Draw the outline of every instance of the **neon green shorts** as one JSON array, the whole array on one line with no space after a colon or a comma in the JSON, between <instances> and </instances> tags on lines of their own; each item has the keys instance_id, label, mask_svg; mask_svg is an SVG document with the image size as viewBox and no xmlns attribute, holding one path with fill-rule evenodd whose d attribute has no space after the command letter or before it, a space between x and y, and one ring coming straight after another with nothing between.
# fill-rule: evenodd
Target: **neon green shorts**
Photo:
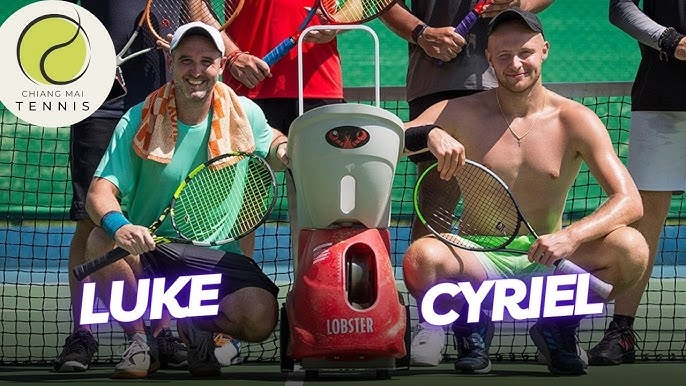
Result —
<instances>
[{"instance_id":1,"label":"neon green shorts","mask_svg":"<svg viewBox=\"0 0 686 386\"><path fill-rule=\"evenodd\" d=\"M542 276L546 274L553 274L555 267L546 267L545 265L529 261L526 253L515 253L495 251L493 252L480 252L474 251L474 253L479 260L486 271L489 279L512 278L523 278L535 276ZM531 236L519 236L512 241L507 247L511 249L527 251L536 239Z\"/></svg>"}]
</instances>

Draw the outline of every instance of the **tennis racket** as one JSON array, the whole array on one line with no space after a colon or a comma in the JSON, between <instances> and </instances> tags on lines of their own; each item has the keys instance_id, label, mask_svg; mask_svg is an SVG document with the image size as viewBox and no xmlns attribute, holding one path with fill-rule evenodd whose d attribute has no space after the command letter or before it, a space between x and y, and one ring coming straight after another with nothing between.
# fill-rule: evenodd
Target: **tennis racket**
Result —
<instances>
[{"instance_id":1,"label":"tennis racket","mask_svg":"<svg viewBox=\"0 0 686 386\"><path fill-rule=\"evenodd\" d=\"M418 179L414 191L414 206L419 220L436 236L450 245L470 251L498 251L516 253L527 253L527 250L509 249L508 247L520 234L522 223L531 236L538 238L538 235L524 217L506 184L490 170L475 162L467 160L465 165L458 169L457 175L448 181L440 180L436 162L428 168ZM607 299L613 286L591 275L589 288L602 297ZM588 272L568 260L561 259L555 262L558 271L568 274L584 274ZM420 190L424 192L420 200L419 195ZM434 192L433 196L426 192Z\"/></svg>"},{"instance_id":2,"label":"tennis racket","mask_svg":"<svg viewBox=\"0 0 686 386\"><path fill-rule=\"evenodd\" d=\"M475 6L461 21L455 28L454 31L460 35L466 38L467 33L469 32L483 12L485 6L489 5L493 0L480 0ZM445 63L437 58L436 64L440 66Z\"/></svg>"},{"instance_id":3,"label":"tennis racket","mask_svg":"<svg viewBox=\"0 0 686 386\"><path fill-rule=\"evenodd\" d=\"M120 66L125 62L159 48L156 43L160 40L165 41L168 34L173 34L179 26L196 20L205 22L206 24L215 25L222 32L234 19L242 9L244 0L148 0L136 27L128 41L116 56L117 71L112 89L108 97L108 101L120 98L126 95L127 88ZM144 28L151 34L143 39L143 48L135 52L129 52L132 46Z\"/></svg>"},{"instance_id":4,"label":"tennis racket","mask_svg":"<svg viewBox=\"0 0 686 386\"><path fill-rule=\"evenodd\" d=\"M377 17L391 7L396 0L315 0L315 1L309 12L294 34L281 42L278 46L271 50L263 59L270 67L288 53L296 44L302 32L306 29L313 18L319 11L320 15L326 19L329 24L340 25L364 23Z\"/></svg>"},{"instance_id":5,"label":"tennis racket","mask_svg":"<svg viewBox=\"0 0 686 386\"><path fill-rule=\"evenodd\" d=\"M148 227L157 244L174 242L202 246L215 246L232 242L252 232L267 219L275 204L276 198L276 180L273 172L265 160L257 156L244 153L229 153L214 158L194 168L176 190L167 206L157 220ZM80 280L103 267L113 263L130 254L124 249L118 247L104 255L74 268L73 272L75 277ZM165 237L154 234L168 216L178 237Z\"/></svg>"}]
</instances>

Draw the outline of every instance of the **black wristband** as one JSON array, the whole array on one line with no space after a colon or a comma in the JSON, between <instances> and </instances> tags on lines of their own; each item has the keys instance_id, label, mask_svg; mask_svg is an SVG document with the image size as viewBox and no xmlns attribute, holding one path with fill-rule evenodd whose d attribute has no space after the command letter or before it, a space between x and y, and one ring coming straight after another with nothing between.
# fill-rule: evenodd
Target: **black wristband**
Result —
<instances>
[{"instance_id":1,"label":"black wristband","mask_svg":"<svg viewBox=\"0 0 686 386\"><path fill-rule=\"evenodd\" d=\"M424 24L418 24L413 30L411 35L412 41L413 43L417 44L418 40L422 35L425 30L428 26Z\"/></svg>"},{"instance_id":2,"label":"black wristband","mask_svg":"<svg viewBox=\"0 0 686 386\"><path fill-rule=\"evenodd\" d=\"M425 125L412 127L405 130L405 148L410 151L418 151L426 148L428 143L428 138L429 132L435 128L440 128L439 126L431 124Z\"/></svg>"},{"instance_id":3,"label":"black wristband","mask_svg":"<svg viewBox=\"0 0 686 386\"><path fill-rule=\"evenodd\" d=\"M686 35L680 33L673 28L669 26L660 36L658 42L658 46L660 50L661 59L664 55L667 59L674 57L676 49L681 39L685 37Z\"/></svg>"}]
</instances>

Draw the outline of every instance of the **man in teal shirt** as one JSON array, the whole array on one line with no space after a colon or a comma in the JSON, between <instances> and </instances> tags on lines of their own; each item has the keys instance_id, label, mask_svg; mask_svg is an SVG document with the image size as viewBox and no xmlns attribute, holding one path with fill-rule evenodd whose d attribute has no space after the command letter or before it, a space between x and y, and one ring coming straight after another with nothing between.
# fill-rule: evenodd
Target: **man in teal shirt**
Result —
<instances>
[{"instance_id":1,"label":"man in teal shirt","mask_svg":"<svg viewBox=\"0 0 686 386\"><path fill-rule=\"evenodd\" d=\"M222 372L214 352L213 333L225 333L243 341L256 342L264 340L272 331L277 321L277 288L252 260L242 254L235 243L221 250L174 244L156 246L147 228L160 214L176 188L193 167L209 159L212 130L216 132L219 120L229 116L243 127L220 133L243 148L231 149L251 151L265 158L276 169L287 163L285 136L268 126L261 110L248 99L239 97L218 80L225 63L223 42L219 30L196 21L180 27L172 38L168 63L173 75L172 81L150 95L145 102L130 109L119 123L108 148L96 172L88 194L86 207L93 221L102 226L93 231L88 239L87 256L90 260L104 254L116 246L126 249L131 255L91 275L105 304L109 304L112 281L124 280L124 303L134 304L137 279L155 262L155 273L174 275L199 273L178 262L183 257L201 258L217 264L214 272L223 274L219 290L219 311L218 316L177 320L179 333L189 347L188 366L192 376L216 376ZM141 320L120 323L128 336L130 343L114 373L115 378L142 378L156 370L156 363L152 360ZM176 234L167 222L156 233L162 236ZM166 149L161 143L173 143L172 149ZM126 207L129 219L122 212L122 206Z\"/></svg>"}]
</instances>

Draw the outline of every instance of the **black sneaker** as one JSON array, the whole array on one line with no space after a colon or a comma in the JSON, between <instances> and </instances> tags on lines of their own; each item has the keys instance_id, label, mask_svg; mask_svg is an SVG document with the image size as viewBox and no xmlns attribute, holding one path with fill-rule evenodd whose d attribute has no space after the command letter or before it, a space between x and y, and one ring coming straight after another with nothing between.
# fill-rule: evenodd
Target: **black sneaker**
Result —
<instances>
[{"instance_id":1,"label":"black sneaker","mask_svg":"<svg viewBox=\"0 0 686 386\"><path fill-rule=\"evenodd\" d=\"M566 324L558 322L548 321L542 323L539 321L532 326L529 331L530 336L540 352L546 359L549 371L554 374L561 375L582 375L587 373L587 365L580 357L577 347L578 343L577 330L579 326L579 322Z\"/></svg>"},{"instance_id":2,"label":"black sneaker","mask_svg":"<svg viewBox=\"0 0 686 386\"><path fill-rule=\"evenodd\" d=\"M155 338L158 348L160 364L162 369L179 369L187 367L188 361L187 363L188 350L179 338L175 337L170 329L162 329L158 335Z\"/></svg>"},{"instance_id":3,"label":"black sneaker","mask_svg":"<svg viewBox=\"0 0 686 386\"><path fill-rule=\"evenodd\" d=\"M82 372L88 369L95 353L98 349L98 342L93 336L91 332L87 330L79 329L67 337L61 353L55 360L53 364L53 370L56 372Z\"/></svg>"},{"instance_id":4,"label":"black sneaker","mask_svg":"<svg viewBox=\"0 0 686 386\"><path fill-rule=\"evenodd\" d=\"M618 365L622 363L635 363L635 351L637 339L637 333L629 326L620 327L615 321L611 321L603 337L599 343L588 352L589 356L589 364L597 366L608 365Z\"/></svg>"},{"instance_id":5,"label":"black sneaker","mask_svg":"<svg viewBox=\"0 0 686 386\"><path fill-rule=\"evenodd\" d=\"M476 323L466 324L455 322L452 326L452 330L454 334L454 344L458 352L458 358L454 365L455 370L462 373L479 374L485 374L490 372L492 367L488 352L494 333L494 323L486 316L482 313L480 321Z\"/></svg>"}]
</instances>

